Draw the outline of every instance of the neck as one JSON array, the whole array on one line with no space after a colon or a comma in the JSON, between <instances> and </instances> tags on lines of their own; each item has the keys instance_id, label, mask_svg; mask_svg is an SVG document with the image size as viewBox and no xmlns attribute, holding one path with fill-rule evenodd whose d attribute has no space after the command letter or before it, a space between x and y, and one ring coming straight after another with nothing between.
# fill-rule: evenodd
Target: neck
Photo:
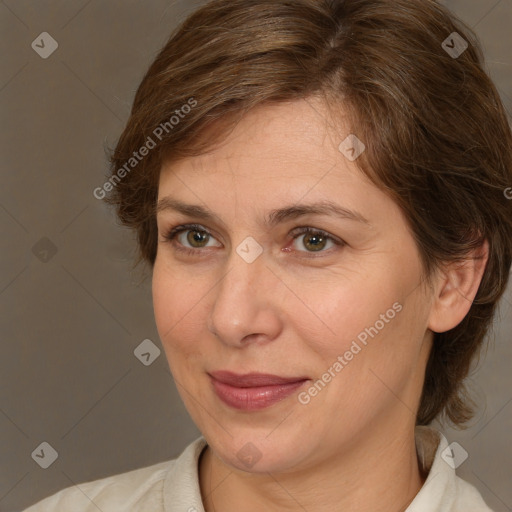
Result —
<instances>
[{"instance_id":1,"label":"neck","mask_svg":"<svg viewBox=\"0 0 512 512\"><path fill-rule=\"evenodd\" d=\"M254 510L316 512L327 510L344 510L352 512L361 512L369 510L376 512L399 512L404 511L422 487L426 477L419 468L414 439L414 426L406 420L402 429L397 429L396 424L389 430L381 425L370 433L362 433L348 449L317 466L298 471L291 470L281 473L251 474L228 466L212 452L209 446L205 449L199 463L199 479L205 512L246 512Z\"/></svg>"}]
</instances>

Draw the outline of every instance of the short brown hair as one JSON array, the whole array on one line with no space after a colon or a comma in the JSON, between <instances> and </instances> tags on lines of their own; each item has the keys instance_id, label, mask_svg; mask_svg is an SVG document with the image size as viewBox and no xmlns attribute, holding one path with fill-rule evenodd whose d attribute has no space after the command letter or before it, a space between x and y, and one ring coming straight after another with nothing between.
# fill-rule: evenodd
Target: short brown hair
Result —
<instances>
[{"instance_id":1,"label":"short brown hair","mask_svg":"<svg viewBox=\"0 0 512 512\"><path fill-rule=\"evenodd\" d=\"M351 129L368 147L358 161L361 170L400 206L409 223L420 253L427 278L444 262L461 261L488 239L490 252L483 279L470 311L460 324L446 333L435 333L416 424L426 424L443 414L458 426L472 417L474 404L467 395L463 382L478 354L508 280L512 256L512 203L503 193L512 183L512 133L498 92L484 70L482 53L475 33L434 0L213 0L195 12L174 32L145 75L137 91L130 118L110 158L113 189L107 201L114 206L121 223L136 230L141 260L154 266L157 250L156 204L161 163L203 153L221 139L248 110L262 104L296 100L322 94L334 117L340 104L350 113ZM125 166L136 150L158 138L158 144L130 170ZM449 54L449 48L460 48L455 31L469 46L461 55ZM199 135L215 125L208 138ZM175 110L187 104L196 108Z\"/></svg>"}]
</instances>

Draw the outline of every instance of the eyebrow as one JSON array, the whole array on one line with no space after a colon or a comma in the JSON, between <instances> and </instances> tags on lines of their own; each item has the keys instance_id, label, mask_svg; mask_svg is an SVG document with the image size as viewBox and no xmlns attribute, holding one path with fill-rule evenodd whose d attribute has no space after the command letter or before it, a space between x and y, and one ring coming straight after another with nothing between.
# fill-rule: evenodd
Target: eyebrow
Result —
<instances>
[{"instance_id":1,"label":"eyebrow","mask_svg":"<svg viewBox=\"0 0 512 512\"><path fill-rule=\"evenodd\" d=\"M265 227L274 227L280 223L308 215L329 215L344 219L351 220L371 226L370 222L358 212L345 208L331 201L322 201L310 204L300 204L292 205L270 211L264 220ZM212 221L218 217L208 209L199 205L190 205L169 197L164 197L157 202L156 213L169 210L176 211L184 215L198 218L204 220Z\"/></svg>"}]
</instances>

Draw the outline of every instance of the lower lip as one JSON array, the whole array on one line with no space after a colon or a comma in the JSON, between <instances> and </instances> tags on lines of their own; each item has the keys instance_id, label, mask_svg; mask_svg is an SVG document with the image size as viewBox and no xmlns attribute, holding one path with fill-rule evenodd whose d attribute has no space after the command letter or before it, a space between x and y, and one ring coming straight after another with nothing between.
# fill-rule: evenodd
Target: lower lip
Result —
<instances>
[{"instance_id":1,"label":"lower lip","mask_svg":"<svg viewBox=\"0 0 512 512\"><path fill-rule=\"evenodd\" d=\"M300 381L284 384L254 387L250 388L242 388L236 387L223 383L212 378L213 387L218 397L227 405L239 410L244 410L248 411L264 409L288 397L292 394L307 381Z\"/></svg>"}]
</instances>

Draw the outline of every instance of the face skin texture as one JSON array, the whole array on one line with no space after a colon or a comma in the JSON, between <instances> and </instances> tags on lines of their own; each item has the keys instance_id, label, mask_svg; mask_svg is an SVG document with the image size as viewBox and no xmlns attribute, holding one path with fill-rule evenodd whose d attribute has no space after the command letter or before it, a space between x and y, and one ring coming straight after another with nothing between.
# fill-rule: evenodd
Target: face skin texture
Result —
<instances>
[{"instance_id":1,"label":"face skin texture","mask_svg":"<svg viewBox=\"0 0 512 512\"><path fill-rule=\"evenodd\" d=\"M200 487L206 511L304 510L401 511L411 502L425 480L418 467L414 441L415 419L434 331L441 332L457 325L469 310L483 269L474 263L437 273L431 287L425 285L418 250L400 208L337 149L352 130L342 123L334 130L322 102L311 99L256 108L247 115L221 145L209 153L162 166L158 199L168 198L211 210L211 220L162 208L158 213L159 246L153 273L153 298L157 327L179 392L190 414L209 444L200 461ZM225 370L240 374L257 372L289 377L306 376L311 380L287 398L259 411L241 411L227 406L214 392L207 372ZM313 214L287 219L268 227L263 222L273 209L330 201L367 219L367 223L330 214ZM297 399L342 358L361 333L378 322L378 331L347 363L306 405ZM251 236L264 251L250 264L236 251ZM259 459L250 469L236 454L248 443ZM344 244L297 232L303 226L322 231ZM166 241L170 229L187 224L199 224L203 233L191 228ZM381 319L397 302L402 308L385 323ZM190 254L176 250L180 246L196 252Z\"/></svg>"}]
</instances>

